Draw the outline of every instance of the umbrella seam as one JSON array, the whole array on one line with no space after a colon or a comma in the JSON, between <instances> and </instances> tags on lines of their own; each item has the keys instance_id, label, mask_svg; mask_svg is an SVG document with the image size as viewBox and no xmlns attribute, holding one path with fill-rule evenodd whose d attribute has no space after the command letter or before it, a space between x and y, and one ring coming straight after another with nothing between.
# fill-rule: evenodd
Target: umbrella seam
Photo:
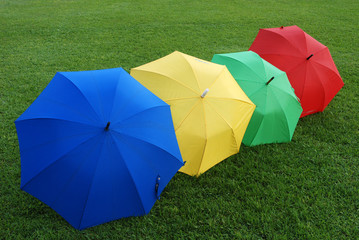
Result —
<instances>
[{"instance_id":1,"label":"umbrella seam","mask_svg":"<svg viewBox=\"0 0 359 240\"><path fill-rule=\"evenodd\" d=\"M206 148L208 139L207 126L206 121L206 117L204 105L203 101L202 100L203 114L205 129L205 136L204 140L205 138L205 143L203 149L202 156L196 176L198 177L201 174L202 164L203 161Z\"/></svg>"},{"instance_id":2,"label":"umbrella seam","mask_svg":"<svg viewBox=\"0 0 359 240\"><path fill-rule=\"evenodd\" d=\"M115 113L121 112L124 108L128 106L127 103L129 102L125 101L122 101L120 107L119 105L117 109L116 107L116 112L114 107L113 107L115 102L117 91L120 86L119 84L122 76L123 72L120 72L119 76L118 74L118 79L117 84L115 90L115 97L113 98L112 105L112 110L110 114L109 119L112 120ZM141 89L137 88L133 95L137 96L139 91L141 91ZM143 85L136 80L142 87ZM133 78L132 75L131 77Z\"/></svg>"},{"instance_id":3,"label":"umbrella seam","mask_svg":"<svg viewBox=\"0 0 359 240\"><path fill-rule=\"evenodd\" d=\"M285 124L286 122L285 126L286 124L286 128L290 136L289 137L291 140L291 131L289 127L289 121L285 111L284 110L283 105L282 107L282 102L279 100L275 94L272 95L274 95L274 99L276 99L277 103L279 103L280 106L282 110L282 112L286 119ZM294 134L294 131L293 132Z\"/></svg>"},{"instance_id":4,"label":"umbrella seam","mask_svg":"<svg viewBox=\"0 0 359 240\"><path fill-rule=\"evenodd\" d=\"M176 131L181 127L183 123L193 111L195 108L200 102L201 101L197 101L197 103L195 103L188 113L178 125L175 129L175 131Z\"/></svg>"},{"instance_id":5,"label":"umbrella seam","mask_svg":"<svg viewBox=\"0 0 359 240\"><path fill-rule=\"evenodd\" d=\"M69 154L70 152L74 150L79 146L97 137L97 136L98 135L94 136L85 140L71 149L67 152L57 158L51 163L39 171L38 172L38 173L28 180L21 188L22 189L23 189L32 181L41 173L46 170L54 164L59 160L63 158Z\"/></svg>"},{"instance_id":6,"label":"umbrella seam","mask_svg":"<svg viewBox=\"0 0 359 240\"><path fill-rule=\"evenodd\" d=\"M66 79L74 86L77 88L80 93L84 98L88 104L92 109L94 113L95 113L98 118L99 121L101 121L101 120L98 115L98 114L88 99L78 86L66 76L62 74L64 73L60 72L59 74L60 74Z\"/></svg>"},{"instance_id":7,"label":"umbrella seam","mask_svg":"<svg viewBox=\"0 0 359 240\"><path fill-rule=\"evenodd\" d=\"M317 78L318 78L318 82L319 82L321 87L323 90L323 96L324 94L322 101L321 107L320 107L319 111L324 111L324 110L326 106L326 101L325 103L326 95L326 90L321 79L318 74L316 68L313 67L313 69Z\"/></svg>"},{"instance_id":8,"label":"umbrella seam","mask_svg":"<svg viewBox=\"0 0 359 240\"><path fill-rule=\"evenodd\" d=\"M293 47L302 55L302 50L296 46L283 35L279 33L271 31L265 30L272 33L273 33L277 35L285 40ZM301 29L300 29L302 34L304 35L304 39L306 40L305 32ZM306 41L305 44L307 47ZM306 48L305 50L307 50Z\"/></svg>"},{"instance_id":9,"label":"umbrella seam","mask_svg":"<svg viewBox=\"0 0 359 240\"><path fill-rule=\"evenodd\" d=\"M180 52L178 52L182 57L185 61L192 71L198 87L199 91L201 91L201 89L199 85L198 78L198 77L194 70L192 65L189 62L187 58L188 57L193 59L197 59L197 58L184 54Z\"/></svg>"},{"instance_id":10,"label":"umbrella seam","mask_svg":"<svg viewBox=\"0 0 359 240\"><path fill-rule=\"evenodd\" d=\"M88 199L89 199L89 195L90 195L93 183L96 175L97 169L97 167L99 163L99 158L97 158L96 161L95 168L94 168L92 176L90 185L89 186L89 190L88 188L87 194L86 201L85 201L81 216L79 224L79 228L81 228L81 224L82 224L83 217L86 211ZM100 155L100 157L103 151L103 146L101 149ZM104 142L102 146L106 143Z\"/></svg>"},{"instance_id":11,"label":"umbrella seam","mask_svg":"<svg viewBox=\"0 0 359 240\"><path fill-rule=\"evenodd\" d=\"M257 73L257 71L255 71L243 62L241 62L243 61L230 56L222 55L224 58L228 58L234 60L236 64L237 62L239 63L256 75L260 80L263 80L263 77L259 76ZM259 57L264 66L263 59ZM241 81L239 78L238 81ZM256 81L251 81L254 82L258 82ZM259 82L257 83L261 83L263 82ZM236 77L235 80L237 81ZM228 67L227 69L229 70ZM264 70L263 72L265 72Z\"/></svg>"},{"instance_id":12,"label":"umbrella seam","mask_svg":"<svg viewBox=\"0 0 359 240\"><path fill-rule=\"evenodd\" d=\"M167 105L159 105L147 108L146 109L133 114L124 119L122 119L118 121L111 124L111 126L113 126L117 125L134 117L138 115L138 114L142 114L142 113L147 111L152 110L155 108L168 107L170 107L170 105L166 103L165 104Z\"/></svg>"},{"instance_id":13,"label":"umbrella seam","mask_svg":"<svg viewBox=\"0 0 359 240\"><path fill-rule=\"evenodd\" d=\"M264 116L265 115L261 114L261 118L259 126L256 128L255 129L255 134L254 132L253 137L250 141L250 144L247 145L252 146L254 145L252 144L256 138L259 131L259 129L263 121ZM250 119L247 126L245 133L246 133L247 130L250 123L252 119ZM255 110L252 113L253 116ZM243 138L245 135L244 133L244 135Z\"/></svg>"},{"instance_id":14,"label":"umbrella seam","mask_svg":"<svg viewBox=\"0 0 359 240\"><path fill-rule=\"evenodd\" d=\"M138 69L134 68L132 72L133 74L133 71L140 71L156 74L172 80L178 84L191 91L196 94L194 95L196 96L199 94L196 91L180 82L171 77L166 75L162 73L156 72L152 70L140 69ZM139 82L145 86L145 84L140 81ZM137 80L135 77L134 78ZM153 91L152 88L151 90Z\"/></svg>"},{"instance_id":15,"label":"umbrella seam","mask_svg":"<svg viewBox=\"0 0 359 240\"><path fill-rule=\"evenodd\" d=\"M144 207L144 203L141 197L137 186L133 176L130 171L125 160L125 159L122 154L120 149L118 148L115 140L111 134L111 137L115 143L115 146L118 152L121 157L129 175L130 175L131 179L136 190L136 193L141 203L141 206L144 214L146 214L146 211ZM127 141L125 141L121 140L121 136L118 140L124 143L128 146L131 146L125 142Z\"/></svg>"},{"instance_id":16,"label":"umbrella seam","mask_svg":"<svg viewBox=\"0 0 359 240\"><path fill-rule=\"evenodd\" d=\"M235 141L237 147L239 146L236 138L235 135L233 128L226 120L226 119L223 118L212 105L210 102L206 101L211 108L219 117L223 119L223 120L228 126L231 130L233 135L233 137Z\"/></svg>"},{"instance_id":17,"label":"umbrella seam","mask_svg":"<svg viewBox=\"0 0 359 240\"><path fill-rule=\"evenodd\" d=\"M233 101L237 101L241 102L245 104L251 105L255 103L245 101L245 100L238 99L232 98L218 97L208 96L208 98L220 99L224 100ZM250 98L249 100L251 101Z\"/></svg>"},{"instance_id":18,"label":"umbrella seam","mask_svg":"<svg viewBox=\"0 0 359 240\"><path fill-rule=\"evenodd\" d=\"M167 98L166 102L170 101L181 100L185 100L197 98L199 97L195 96L193 97L178 98L168 99Z\"/></svg>"},{"instance_id":19,"label":"umbrella seam","mask_svg":"<svg viewBox=\"0 0 359 240\"><path fill-rule=\"evenodd\" d=\"M208 88L208 89L212 88L212 86L216 83L218 79L220 79L221 76L223 72L227 69L228 73L229 72L227 68L227 67L222 65L223 67L223 68L218 75L214 81ZM233 76L230 74L233 79L234 80Z\"/></svg>"},{"instance_id":20,"label":"umbrella seam","mask_svg":"<svg viewBox=\"0 0 359 240\"><path fill-rule=\"evenodd\" d=\"M85 115L79 112L72 108L68 107L68 105L66 105L53 99L49 98L45 96L42 96L43 99L53 103L61 106L64 107L72 112L77 114L77 115L86 119L90 121L91 122L95 121L99 121L99 119L92 119ZM16 122L26 120L40 118L42 117L30 117L32 118L27 117L19 120L14 121Z\"/></svg>"},{"instance_id":21,"label":"umbrella seam","mask_svg":"<svg viewBox=\"0 0 359 240\"><path fill-rule=\"evenodd\" d=\"M118 134L123 135L124 135L131 138L136 139L139 141L144 142L153 146L160 149L177 159L179 158L175 156L167 150L163 148L160 146L154 144L147 141L147 139L141 139L139 138L125 133L119 132L114 129L112 130ZM156 168L153 169L157 170ZM128 145L127 142L126 144ZM183 164L183 161L182 162Z\"/></svg>"},{"instance_id":22,"label":"umbrella seam","mask_svg":"<svg viewBox=\"0 0 359 240\"><path fill-rule=\"evenodd\" d=\"M100 91L98 85L98 81L95 81L95 80L94 75L93 77L93 72L90 72L91 79L93 80L96 82L93 85L95 86L96 92L97 100L99 104L100 114L101 112L102 118L103 119L105 119L105 116L103 106L102 98L100 94Z\"/></svg>"}]
</instances>

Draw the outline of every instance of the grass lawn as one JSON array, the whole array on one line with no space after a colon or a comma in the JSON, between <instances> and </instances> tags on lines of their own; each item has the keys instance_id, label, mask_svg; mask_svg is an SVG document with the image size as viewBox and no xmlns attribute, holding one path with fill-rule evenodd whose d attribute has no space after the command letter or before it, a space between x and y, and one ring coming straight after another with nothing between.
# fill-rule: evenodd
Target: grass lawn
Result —
<instances>
[{"instance_id":1,"label":"grass lawn","mask_svg":"<svg viewBox=\"0 0 359 240\"><path fill-rule=\"evenodd\" d=\"M358 0L324 1L315 0L295 1L260 0L250 1L202 1L146 0L126 1L108 0L100 1L70 0L64 1L0 0L0 239L232 239L331 239L358 238L359 234L359 33L359 4ZM14 121L36 98L50 81L57 71L75 71L121 67L128 71L132 68L164 56L176 50L210 61L213 54L243 51L248 49L260 28L277 27L283 25L297 25L329 48L345 85L323 113L311 115L299 120L292 142L251 147L242 146L239 153L222 162L198 178L177 173L147 216L125 218L81 231L76 230L54 211L30 195L20 190L20 157Z\"/></svg>"}]
</instances>

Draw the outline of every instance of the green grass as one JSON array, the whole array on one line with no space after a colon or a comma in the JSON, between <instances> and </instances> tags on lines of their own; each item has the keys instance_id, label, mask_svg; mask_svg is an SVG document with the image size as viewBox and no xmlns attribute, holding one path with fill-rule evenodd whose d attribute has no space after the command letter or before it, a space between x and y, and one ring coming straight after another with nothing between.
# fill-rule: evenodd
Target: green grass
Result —
<instances>
[{"instance_id":1,"label":"green grass","mask_svg":"<svg viewBox=\"0 0 359 240\"><path fill-rule=\"evenodd\" d=\"M70 1L60 1L0 0L0 239L213 239L332 239L357 238L359 234L359 61L358 15L359 5L358 0L327 1L312 0L304 1L233 1L176 1L172 0L130 1ZM259 28L277 27L282 25L297 25L329 48L345 85L323 113L316 114L300 119L292 142L284 144L273 144L249 148L242 146L238 154L227 159L198 178L191 177L181 173L176 174L148 215L117 220L82 231L75 230L54 211L30 195L20 190L20 157L14 121L35 99L49 82L57 71L74 71L121 67L128 71L132 68L164 56L176 50L210 61L213 54L248 50Z\"/></svg>"}]
</instances>

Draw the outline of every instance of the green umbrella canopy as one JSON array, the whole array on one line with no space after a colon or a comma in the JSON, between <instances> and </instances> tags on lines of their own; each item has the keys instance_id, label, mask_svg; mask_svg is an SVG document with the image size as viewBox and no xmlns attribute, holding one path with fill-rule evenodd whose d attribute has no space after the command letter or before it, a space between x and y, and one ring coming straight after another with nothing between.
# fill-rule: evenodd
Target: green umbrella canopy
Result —
<instances>
[{"instance_id":1,"label":"green umbrella canopy","mask_svg":"<svg viewBox=\"0 0 359 240\"><path fill-rule=\"evenodd\" d=\"M253 103L257 106L248 126L242 142L248 146L253 146L261 144L287 142L291 141L295 129L302 111L301 106L287 77L286 73L280 70L263 59L257 54L251 51L234 53L216 54L213 57L212 62L224 65L225 64L237 82Z\"/></svg>"}]
</instances>

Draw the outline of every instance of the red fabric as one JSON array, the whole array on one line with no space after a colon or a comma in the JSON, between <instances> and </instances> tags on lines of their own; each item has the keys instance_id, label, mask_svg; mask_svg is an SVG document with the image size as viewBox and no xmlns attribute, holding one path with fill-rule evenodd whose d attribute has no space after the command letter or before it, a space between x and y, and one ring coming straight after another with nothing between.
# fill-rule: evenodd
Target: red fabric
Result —
<instances>
[{"instance_id":1,"label":"red fabric","mask_svg":"<svg viewBox=\"0 0 359 240\"><path fill-rule=\"evenodd\" d=\"M336 67L329 51L327 47L316 40L296 26L275 28L260 29L257 36L249 49L257 53L264 59L280 69L286 72L290 82L295 91L295 93L300 100L303 110L301 117L324 110L329 103L343 86L344 84Z\"/></svg>"}]
</instances>

